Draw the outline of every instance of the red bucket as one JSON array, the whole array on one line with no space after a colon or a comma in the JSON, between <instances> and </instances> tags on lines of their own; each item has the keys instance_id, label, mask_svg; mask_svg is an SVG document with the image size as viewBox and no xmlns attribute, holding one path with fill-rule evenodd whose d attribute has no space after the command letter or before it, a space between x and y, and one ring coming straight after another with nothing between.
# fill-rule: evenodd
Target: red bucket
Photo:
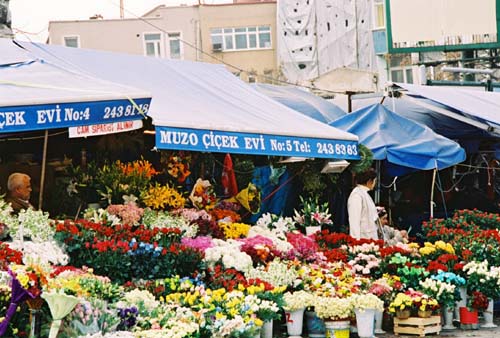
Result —
<instances>
[{"instance_id":1,"label":"red bucket","mask_svg":"<svg viewBox=\"0 0 500 338\"><path fill-rule=\"evenodd\" d=\"M460 323L463 324L478 324L478 312L477 310L471 311L469 311L467 307L460 307L459 312L460 310Z\"/></svg>"}]
</instances>

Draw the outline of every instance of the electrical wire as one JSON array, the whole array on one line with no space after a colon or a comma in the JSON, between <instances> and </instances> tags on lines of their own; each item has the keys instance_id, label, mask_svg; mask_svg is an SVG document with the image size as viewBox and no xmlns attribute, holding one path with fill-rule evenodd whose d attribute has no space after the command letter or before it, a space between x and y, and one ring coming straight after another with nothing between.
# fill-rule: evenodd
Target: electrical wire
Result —
<instances>
[{"instance_id":1,"label":"electrical wire","mask_svg":"<svg viewBox=\"0 0 500 338\"><path fill-rule=\"evenodd\" d=\"M388 189L394 186L395 186L396 182L398 178L398 176L395 176L392 182L388 185L384 185L382 182L380 183L381 187Z\"/></svg>"},{"instance_id":2,"label":"electrical wire","mask_svg":"<svg viewBox=\"0 0 500 338\"><path fill-rule=\"evenodd\" d=\"M32 140L43 139L46 137L42 135L42 136L23 137L13 138L0 138L0 142L15 141L21 141ZM47 135L50 137L51 137L60 135L68 133L67 129L66 131L57 132L52 134Z\"/></svg>"}]
</instances>

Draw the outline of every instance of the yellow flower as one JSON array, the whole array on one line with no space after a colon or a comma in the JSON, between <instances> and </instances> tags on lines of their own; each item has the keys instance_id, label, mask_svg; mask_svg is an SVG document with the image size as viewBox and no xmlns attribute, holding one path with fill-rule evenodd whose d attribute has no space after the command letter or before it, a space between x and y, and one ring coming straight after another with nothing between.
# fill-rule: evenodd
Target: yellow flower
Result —
<instances>
[{"instance_id":1,"label":"yellow flower","mask_svg":"<svg viewBox=\"0 0 500 338\"><path fill-rule=\"evenodd\" d=\"M167 185L163 186L157 183L153 186L151 186L147 192L143 196L143 201L146 206L150 207L155 210L169 208L174 209L178 209L184 207L185 203L185 198L175 189Z\"/></svg>"},{"instance_id":2,"label":"yellow flower","mask_svg":"<svg viewBox=\"0 0 500 338\"><path fill-rule=\"evenodd\" d=\"M223 222L225 223L219 223L220 228L221 227L224 232L226 239L235 239L245 237L247 236L250 229L250 225L243 223L234 223L226 222L228 223Z\"/></svg>"}]
</instances>

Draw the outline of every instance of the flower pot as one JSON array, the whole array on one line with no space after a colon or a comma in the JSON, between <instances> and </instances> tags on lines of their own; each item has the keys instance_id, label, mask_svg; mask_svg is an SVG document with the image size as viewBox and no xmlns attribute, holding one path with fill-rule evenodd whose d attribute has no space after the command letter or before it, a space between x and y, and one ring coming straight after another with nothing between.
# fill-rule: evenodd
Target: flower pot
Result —
<instances>
[{"instance_id":1,"label":"flower pot","mask_svg":"<svg viewBox=\"0 0 500 338\"><path fill-rule=\"evenodd\" d=\"M493 323L494 307L494 301L493 299L489 299L489 301L487 309L484 311L483 312L484 321L486 321L480 326L483 328L494 328L498 326Z\"/></svg>"},{"instance_id":2,"label":"flower pot","mask_svg":"<svg viewBox=\"0 0 500 338\"><path fill-rule=\"evenodd\" d=\"M271 320L267 320L269 321L265 321L261 329L260 336L260 338L272 338L273 336L273 321Z\"/></svg>"},{"instance_id":3,"label":"flower pot","mask_svg":"<svg viewBox=\"0 0 500 338\"><path fill-rule=\"evenodd\" d=\"M301 337L303 324L303 320L305 308L303 308L298 310L292 311L285 311L287 330L288 334L290 338L295 337Z\"/></svg>"},{"instance_id":4,"label":"flower pot","mask_svg":"<svg viewBox=\"0 0 500 338\"><path fill-rule=\"evenodd\" d=\"M455 326L453 324L454 308L448 307L444 307L443 310L444 323L443 330L451 330L455 329Z\"/></svg>"},{"instance_id":5,"label":"flower pot","mask_svg":"<svg viewBox=\"0 0 500 338\"><path fill-rule=\"evenodd\" d=\"M432 313L432 311L428 310L418 310L417 315L419 316L417 317L423 318L427 318L431 317Z\"/></svg>"},{"instance_id":6,"label":"flower pot","mask_svg":"<svg viewBox=\"0 0 500 338\"><path fill-rule=\"evenodd\" d=\"M325 321L325 326L327 337L334 338L349 338L350 334L350 322L348 321Z\"/></svg>"},{"instance_id":7,"label":"flower pot","mask_svg":"<svg viewBox=\"0 0 500 338\"><path fill-rule=\"evenodd\" d=\"M375 334L384 334L386 333L382 328L384 311L380 311L376 310L375 313Z\"/></svg>"},{"instance_id":8,"label":"flower pot","mask_svg":"<svg viewBox=\"0 0 500 338\"><path fill-rule=\"evenodd\" d=\"M460 310L460 323L463 324L478 324L478 311L476 310L471 311L466 307L460 307L459 312Z\"/></svg>"},{"instance_id":9,"label":"flower pot","mask_svg":"<svg viewBox=\"0 0 500 338\"><path fill-rule=\"evenodd\" d=\"M317 317L315 312L311 311L306 311L305 314L307 331L308 337L313 338L323 338L325 337L325 333L326 331L324 322L321 318Z\"/></svg>"},{"instance_id":10,"label":"flower pot","mask_svg":"<svg viewBox=\"0 0 500 338\"><path fill-rule=\"evenodd\" d=\"M355 309L356 320L357 326L357 333L360 338L373 338L374 334L375 309L367 309L363 310Z\"/></svg>"},{"instance_id":11,"label":"flower pot","mask_svg":"<svg viewBox=\"0 0 500 338\"><path fill-rule=\"evenodd\" d=\"M305 226L306 235L309 236L317 232L320 232L321 230L321 226L307 226L306 228Z\"/></svg>"},{"instance_id":12,"label":"flower pot","mask_svg":"<svg viewBox=\"0 0 500 338\"><path fill-rule=\"evenodd\" d=\"M396 310L395 315L398 319L407 319L411 316L411 312L412 311L404 309L406 310Z\"/></svg>"}]
</instances>

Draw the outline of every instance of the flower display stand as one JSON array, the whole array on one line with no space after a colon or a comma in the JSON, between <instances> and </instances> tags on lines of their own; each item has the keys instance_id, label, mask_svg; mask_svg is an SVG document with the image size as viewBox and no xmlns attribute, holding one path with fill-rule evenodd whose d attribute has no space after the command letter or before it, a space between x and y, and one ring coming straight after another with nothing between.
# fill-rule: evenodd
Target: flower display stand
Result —
<instances>
[{"instance_id":1,"label":"flower display stand","mask_svg":"<svg viewBox=\"0 0 500 338\"><path fill-rule=\"evenodd\" d=\"M494 311L494 301L493 299L489 299L488 307L484 312L483 310L484 323L479 326L482 328L495 328L498 326L497 325L493 323Z\"/></svg>"},{"instance_id":2,"label":"flower display stand","mask_svg":"<svg viewBox=\"0 0 500 338\"><path fill-rule=\"evenodd\" d=\"M453 324L454 308L448 307L444 307L443 312L444 323L443 330L454 330L455 328L455 326Z\"/></svg>"},{"instance_id":3,"label":"flower display stand","mask_svg":"<svg viewBox=\"0 0 500 338\"><path fill-rule=\"evenodd\" d=\"M427 335L432 333L439 334L441 331L441 316L433 316L426 318L415 317L411 317L404 319L394 318L394 335L404 334L417 335L423 337Z\"/></svg>"}]
</instances>

